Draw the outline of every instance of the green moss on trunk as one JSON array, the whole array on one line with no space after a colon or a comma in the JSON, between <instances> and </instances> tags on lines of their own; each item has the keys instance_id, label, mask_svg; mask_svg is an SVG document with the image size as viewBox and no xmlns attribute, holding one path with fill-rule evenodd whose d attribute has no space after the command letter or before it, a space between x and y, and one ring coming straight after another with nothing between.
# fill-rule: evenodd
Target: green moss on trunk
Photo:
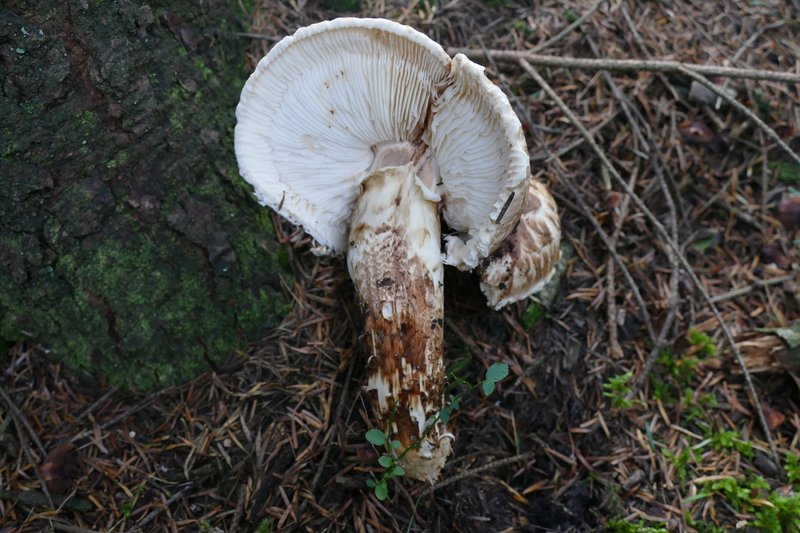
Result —
<instances>
[{"instance_id":1,"label":"green moss on trunk","mask_svg":"<svg viewBox=\"0 0 800 533\"><path fill-rule=\"evenodd\" d=\"M50 349L53 357L86 374L106 376L113 382L146 389L182 382L222 361L245 339L255 340L278 322L288 306L280 293L278 277L285 267L267 214L252 198L249 188L238 175L232 145L236 102L246 76L241 43L231 34L238 29L237 4L220 0L133 1L11 1L0 9L0 337L5 340L32 339Z\"/></svg>"}]
</instances>

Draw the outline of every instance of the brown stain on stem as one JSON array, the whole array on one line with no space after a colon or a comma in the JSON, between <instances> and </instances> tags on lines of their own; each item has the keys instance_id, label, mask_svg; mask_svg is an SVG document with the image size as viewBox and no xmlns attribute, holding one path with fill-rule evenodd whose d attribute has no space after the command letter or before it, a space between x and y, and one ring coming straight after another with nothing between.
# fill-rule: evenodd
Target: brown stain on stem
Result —
<instances>
[{"instance_id":1,"label":"brown stain on stem","mask_svg":"<svg viewBox=\"0 0 800 533\"><path fill-rule=\"evenodd\" d=\"M403 166L376 171L362 184L363 191L353 217L349 238L348 265L359 294L366 330L364 338L367 356L368 394L382 428L391 432L392 438L401 441L403 451L419 439L427 421L444 406L445 379L443 357L443 292L440 284L442 268L439 241L432 236L441 234L436 204L424 199L411 170ZM438 449L440 436L444 433L444 425L438 424L425 440L432 450Z\"/></svg>"}]
</instances>

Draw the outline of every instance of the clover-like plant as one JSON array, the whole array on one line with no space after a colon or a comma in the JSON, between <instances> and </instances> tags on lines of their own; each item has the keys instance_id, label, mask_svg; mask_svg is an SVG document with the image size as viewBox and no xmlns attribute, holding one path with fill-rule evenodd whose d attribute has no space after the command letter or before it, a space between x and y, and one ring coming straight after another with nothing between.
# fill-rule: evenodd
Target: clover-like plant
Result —
<instances>
[{"instance_id":1,"label":"clover-like plant","mask_svg":"<svg viewBox=\"0 0 800 533\"><path fill-rule=\"evenodd\" d=\"M493 365L488 369L484 380L475 384L470 383L452 374L451 378L459 383L469 386L465 391L457 395L443 408L426 422L426 429L419 438L407 448L400 453L399 449L403 446L399 440L393 440L390 434L377 429L372 429L366 432L365 439L376 447L384 446L386 451L377 461L385 470L379 479L367 479L367 485L374 490L376 497L380 500L385 500L388 495L388 481L394 477L403 476L406 472L398 464L404 456L413 450L418 449L425 438L437 422L447 423L451 416L452 412L458 409L462 398L471 391L480 386L486 396L490 395L496 388L496 384L507 377L509 370L508 365L500 363ZM388 427L392 427L391 420L397 408L397 403L390 416Z\"/></svg>"}]
</instances>

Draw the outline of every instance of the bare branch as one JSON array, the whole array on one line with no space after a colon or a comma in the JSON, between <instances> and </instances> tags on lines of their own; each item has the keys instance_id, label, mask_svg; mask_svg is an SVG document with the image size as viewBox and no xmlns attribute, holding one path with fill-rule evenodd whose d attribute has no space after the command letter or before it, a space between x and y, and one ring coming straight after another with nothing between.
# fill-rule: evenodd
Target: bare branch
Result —
<instances>
[{"instance_id":1,"label":"bare branch","mask_svg":"<svg viewBox=\"0 0 800 533\"><path fill-rule=\"evenodd\" d=\"M719 295L712 298L711 301L715 303L747 294L758 288L784 283L795 279L795 275L787 275L774 278L761 280L754 280L752 284L747 286L732 290L724 294Z\"/></svg>"},{"instance_id":2,"label":"bare branch","mask_svg":"<svg viewBox=\"0 0 800 533\"><path fill-rule=\"evenodd\" d=\"M751 79L793 83L800 83L800 74L787 72L726 67L711 65L697 65L668 60L609 59L567 58L563 57L542 55L524 51L511 51L489 50L489 56L498 61L519 63L522 59L532 65L547 67L598 70L631 71L643 71L673 73L679 73L688 71L707 76L717 76L742 79ZM473 60L485 59L487 55L482 50L458 48L449 48L448 53L452 55L460 53Z\"/></svg>"}]
</instances>

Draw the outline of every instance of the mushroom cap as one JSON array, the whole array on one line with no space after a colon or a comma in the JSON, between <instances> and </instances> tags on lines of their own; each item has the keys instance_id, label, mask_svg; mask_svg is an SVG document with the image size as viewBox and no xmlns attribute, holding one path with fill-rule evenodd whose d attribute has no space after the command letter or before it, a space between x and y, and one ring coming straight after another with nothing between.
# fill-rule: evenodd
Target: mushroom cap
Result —
<instances>
[{"instance_id":1,"label":"mushroom cap","mask_svg":"<svg viewBox=\"0 0 800 533\"><path fill-rule=\"evenodd\" d=\"M419 160L419 171L430 176L422 181L442 197L443 218L455 233L446 237L445 263L464 269L474 268L514 229L528 189L529 160L521 125L504 94L485 77L483 68L459 54L452 61L440 45L410 27L382 19L341 18L308 26L283 39L262 59L244 87L237 110L235 147L241 175L254 186L256 198L295 224L301 225L319 243L318 251L340 253L345 250L348 224L360 192L360 185L394 147L406 146L388 158L392 167Z\"/></svg>"},{"instance_id":2,"label":"mushroom cap","mask_svg":"<svg viewBox=\"0 0 800 533\"><path fill-rule=\"evenodd\" d=\"M359 195L361 182L370 174L376 148L386 142L415 141L426 124L429 106L437 87L450 72L450 59L442 47L423 34L407 26L383 19L338 18L299 29L294 35L282 39L260 62L243 89L237 111L235 147L241 175L254 186L256 198L293 223L300 225L324 248L340 253L345 250L348 222Z\"/></svg>"},{"instance_id":3,"label":"mushroom cap","mask_svg":"<svg viewBox=\"0 0 800 533\"><path fill-rule=\"evenodd\" d=\"M524 205L529 185L530 171L529 156L521 124L504 93L485 76L483 68L459 53L453 60L450 84L434 104L434 112L429 133L429 143L436 158L441 176L439 192L443 199L443 214L448 226L459 233L445 237L446 253L444 262L464 270L475 268L483 258L489 255L514 229Z\"/></svg>"},{"instance_id":4,"label":"mushroom cap","mask_svg":"<svg viewBox=\"0 0 800 533\"><path fill-rule=\"evenodd\" d=\"M561 257L560 244L560 223L557 207L552 196L544 185L532 179L526 202L517 228L492 255L483 260L481 270L481 288L487 298L488 305L496 309L523 299L541 290L550 280L555 270L555 265Z\"/></svg>"}]
</instances>

